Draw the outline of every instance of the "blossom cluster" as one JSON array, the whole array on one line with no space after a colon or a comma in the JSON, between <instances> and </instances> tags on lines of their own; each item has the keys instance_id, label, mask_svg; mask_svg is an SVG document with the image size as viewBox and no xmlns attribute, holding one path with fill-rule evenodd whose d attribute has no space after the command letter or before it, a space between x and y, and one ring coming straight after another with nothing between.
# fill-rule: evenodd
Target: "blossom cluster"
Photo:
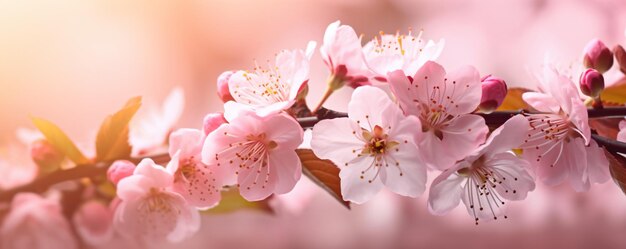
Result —
<instances>
[{"instance_id":1,"label":"blossom cluster","mask_svg":"<svg viewBox=\"0 0 626 249\"><path fill-rule=\"evenodd\" d=\"M91 193L102 189L83 186L82 196L98 196L82 203L68 220L63 209L59 191L51 190L43 197L34 193L18 193L0 215L3 220L0 234L1 248L79 248L77 237L87 246L109 245L119 240L142 244L181 241L199 232L201 213L218 205L226 188L237 190L242 198L250 202L263 200L291 192L301 178L304 166L298 151L311 150L320 161L325 160L339 169L340 199L355 204L364 204L384 188L399 195L416 198L428 192L427 208L433 215L444 215L462 202L475 223L508 217L505 208L509 202L523 200L536 187L536 181L552 186L567 183L576 191L586 191L595 183L602 183L610 180L609 163L604 151L592 137L587 105L596 107L605 86L603 76L613 65L613 53L597 40L584 50L584 64L587 68L577 80L552 65L543 65L536 75L538 90L523 93L527 113L511 114L506 121L496 125L489 125L485 118L503 104L508 90L505 80L468 66L450 70L436 62L444 47L444 41L424 40L422 33L390 34L381 33L364 45L354 29L337 21L328 25L319 52L329 71L327 90L318 105L309 110L306 104L308 89L319 85L309 82L311 59L318 45L311 41L305 49L285 50L278 53L274 62L248 70L225 71L217 80L218 95L224 102L224 113L208 113L199 129L185 128L171 131L182 110L182 93L176 90L160 114L131 127L130 139L134 157L154 154L166 139L168 160L159 162L148 157L137 162L117 159L106 171L106 181L116 192L107 198ZM345 87L354 88L345 116L325 119L316 114L329 111L322 106L333 92ZM33 159L39 165L60 165L64 158L57 149L40 136L32 144ZM319 119L306 136L299 118L315 116ZM619 66L626 64L623 49L615 52ZM620 132L617 139L626 141L626 133Z\"/></svg>"}]
</instances>

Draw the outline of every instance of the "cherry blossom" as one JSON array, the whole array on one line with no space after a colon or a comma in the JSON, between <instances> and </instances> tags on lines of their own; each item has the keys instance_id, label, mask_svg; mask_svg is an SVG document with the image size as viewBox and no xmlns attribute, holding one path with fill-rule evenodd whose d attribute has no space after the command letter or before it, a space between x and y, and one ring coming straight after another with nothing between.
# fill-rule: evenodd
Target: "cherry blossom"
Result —
<instances>
[{"instance_id":1,"label":"cherry blossom","mask_svg":"<svg viewBox=\"0 0 626 249\"><path fill-rule=\"evenodd\" d=\"M534 166L538 179L549 185L555 185L567 180L576 191L585 191L589 189L591 183L601 183L607 181L610 177L608 169L608 162L602 150L595 141L591 140L590 128L588 122L587 109L581 101L577 90L573 82L550 66L546 66L543 70L543 74L538 77L540 92L530 92L522 94L523 99L534 108L544 114L532 114L527 116L530 122L530 127L523 147L523 156Z\"/></svg>"},{"instance_id":2,"label":"cherry blossom","mask_svg":"<svg viewBox=\"0 0 626 249\"><path fill-rule=\"evenodd\" d=\"M517 157L511 150L522 144L525 138L525 134L518 131L528 129L529 123L523 115L516 115L493 132L484 144L476 148L465 158L457 162L455 166L446 170L435 179L431 185L428 203L429 210L434 214L439 215L445 214L458 205L462 198L469 214L473 216L477 225L480 220L494 220L502 216L507 219L503 209L507 200L515 201L525 199L528 192L534 190L535 186L534 180L526 170L530 167L529 163L525 160Z\"/></svg>"},{"instance_id":3,"label":"cherry blossom","mask_svg":"<svg viewBox=\"0 0 626 249\"><path fill-rule=\"evenodd\" d=\"M208 209L218 204L221 198L220 192L222 185L222 179L216 174L206 165L201 162L201 152L205 137L202 131L194 129L180 129L170 134L170 142L169 153L172 158L171 163L167 165L167 169L174 177L173 190L183 196L190 205L203 209Z\"/></svg>"},{"instance_id":4,"label":"cherry blossom","mask_svg":"<svg viewBox=\"0 0 626 249\"><path fill-rule=\"evenodd\" d=\"M424 193L426 180L426 168L418 152L417 141L421 136L419 119L414 116L405 117L399 107L395 105L383 91L377 88L365 86L355 89L348 107L348 118L338 118L330 120L323 120L314 126L311 146L315 154L322 159L329 159L340 168L341 188L344 199L359 204L363 203L369 200L385 186L391 191L404 196L416 197Z\"/></svg>"},{"instance_id":5,"label":"cherry blossom","mask_svg":"<svg viewBox=\"0 0 626 249\"><path fill-rule=\"evenodd\" d=\"M372 74L366 63L361 44L361 40L357 35L353 28L347 25L341 25L339 20L330 24L327 28L324 34L323 43L320 48L320 52L325 64L328 66L331 72L331 76L329 84L333 85L334 91L346 84L353 88L364 85L370 85L368 76Z\"/></svg>"},{"instance_id":6,"label":"cherry blossom","mask_svg":"<svg viewBox=\"0 0 626 249\"><path fill-rule=\"evenodd\" d=\"M168 95L160 109L156 108L148 109L146 113L138 113L138 117L131 123L129 138L133 151L133 155L143 155L148 153L165 145L168 137L174 126L180 118L184 108L185 100L182 88L177 87Z\"/></svg>"},{"instance_id":7,"label":"cherry blossom","mask_svg":"<svg viewBox=\"0 0 626 249\"><path fill-rule=\"evenodd\" d=\"M251 112L233 118L228 124L224 124L208 135L205 141L202 151L202 161L216 172L224 177L224 184L237 183L241 194L245 199L252 201L261 200L266 198L273 193L278 194L283 194L291 191L301 176L301 164L295 150L303 142L303 132L299 124L292 118L284 114L273 114L263 117Z\"/></svg>"},{"instance_id":8,"label":"cherry blossom","mask_svg":"<svg viewBox=\"0 0 626 249\"><path fill-rule=\"evenodd\" d=\"M11 210L6 216L0 230L0 248L23 249L67 249L78 248L78 244L76 239L72 233L69 222L64 218L61 206L59 202L60 195L54 193L45 198L32 193L20 193L13 198L11 206Z\"/></svg>"},{"instance_id":9,"label":"cherry blossom","mask_svg":"<svg viewBox=\"0 0 626 249\"><path fill-rule=\"evenodd\" d=\"M483 118L477 115L471 114L478 106L481 100L482 89L479 74L476 69L468 66L448 75L442 66L429 60L421 67L413 77L407 76L400 69L389 74L389 83L392 91L397 98L400 105L405 114L418 116L421 121L424 137L420 144L420 152L430 167L442 170L450 167L458 160L463 158L485 139L488 129Z\"/></svg>"},{"instance_id":10,"label":"cherry blossom","mask_svg":"<svg viewBox=\"0 0 626 249\"><path fill-rule=\"evenodd\" d=\"M83 204L74 215L72 220L77 232L85 243L94 246L101 245L110 241L113 237L114 233L113 224L113 214L109 208L109 207L100 202L95 200L91 200Z\"/></svg>"},{"instance_id":11,"label":"cherry blossom","mask_svg":"<svg viewBox=\"0 0 626 249\"><path fill-rule=\"evenodd\" d=\"M306 52L302 50L284 50L277 54L274 65L270 65L266 68L258 65L251 71L238 71L232 74L228 81L228 89L237 104L225 105L226 112L232 112L227 108L246 109L250 109L256 111L258 115L263 116L279 112L292 106L295 102L297 95L307 83L309 76L309 69L310 59L315 46L315 42L310 42Z\"/></svg>"},{"instance_id":12,"label":"cherry blossom","mask_svg":"<svg viewBox=\"0 0 626 249\"><path fill-rule=\"evenodd\" d=\"M172 242L178 242L188 237L198 231L200 224L200 216L196 209L188 205L183 197L170 189L174 182L174 176L150 159L144 159L137 166L133 175L123 179L118 183L117 196L121 201L117 207L114 216L114 225L117 231L123 236L141 239L147 243L166 240Z\"/></svg>"},{"instance_id":13,"label":"cherry blossom","mask_svg":"<svg viewBox=\"0 0 626 249\"><path fill-rule=\"evenodd\" d=\"M363 48L364 54L368 65L375 74L375 79L383 82L387 81L387 74L397 70L403 70L406 75L414 75L421 66L428 61L434 61L438 58L442 51L444 46L444 41L443 39L436 43L431 40L426 41L422 39L422 31L416 37L410 32L406 35L398 33L394 35L381 33L381 34L366 44Z\"/></svg>"}]
</instances>

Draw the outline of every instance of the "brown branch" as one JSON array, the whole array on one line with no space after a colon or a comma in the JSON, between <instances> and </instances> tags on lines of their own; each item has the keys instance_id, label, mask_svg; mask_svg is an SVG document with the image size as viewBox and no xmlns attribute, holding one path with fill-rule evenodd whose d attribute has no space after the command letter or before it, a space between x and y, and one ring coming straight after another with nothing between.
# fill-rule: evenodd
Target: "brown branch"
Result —
<instances>
[{"instance_id":1,"label":"brown branch","mask_svg":"<svg viewBox=\"0 0 626 249\"><path fill-rule=\"evenodd\" d=\"M78 165L70 169L56 171L38 178L28 184L4 191L0 191L0 202L6 202L11 200L17 193L24 192L34 192L39 193L45 191L54 185L62 182L86 178L93 178L105 175L112 162L101 162L93 164ZM343 117L347 117L347 113L343 113L323 108L317 112L317 116L297 118L302 128L311 128L321 120ZM487 114L480 114L485 120L488 125L501 125L514 115L522 113L521 111L500 111ZM588 109L589 118L614 117L622 117L626 116L626 108L621 107L616 108ZM626 153L626 144L594 134L593 139L608 150L612 152ZM160 154L148 157L161 164L168 162L170 158L168 154ZM129 160L134 163L138 163L144 158L134 158Z\"/></svg>"}]
</instances>

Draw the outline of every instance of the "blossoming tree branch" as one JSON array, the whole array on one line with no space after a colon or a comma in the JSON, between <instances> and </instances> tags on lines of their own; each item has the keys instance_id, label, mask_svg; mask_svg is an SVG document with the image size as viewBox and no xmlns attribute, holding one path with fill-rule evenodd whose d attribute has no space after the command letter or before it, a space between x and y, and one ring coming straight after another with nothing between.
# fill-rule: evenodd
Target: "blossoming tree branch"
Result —
<instances>
[{"instance_id":1,"label":"blossoming tree branch","mask_svg":"<svg viewBox=\"0 0 626 249\"><path fill-rule=\"evenodd\" d=\"M352 28L337 21L327 27L319 52L329 71L327 85L309 81L309 67L317 44L311 41L305 48L278 52L273 63L255 66L249 70L226 71L217 79L218 95L224 103L224 113L209 113L198 128L172 129L182 110L183 92L175 90L158 113L149 119L131 121L141 106L141 97L134 98L104 120L95 139L95 155L89 157L58 127L48 120L32 117L37 132L30 133L30 152L37 171L24 176L0 191L0 248L72 248L98 246L117 240L131 240L140 245L163 242L180 242L199 231L201 214L226 212L244 208L271 211L270 201L292 191L304 174L346 207L367 202L384 188L399 195L414 199L429 191L427 205L432 215L444 215L462 203L468 214L468 221L476 224L508 218L505 208L512 202L525 200L539 182L551 186L567 183L572 191L583 192L612 178L621 189L626 188L626 161L620 153L626 153L626 107L626 54L619 44L611 50L598 40L592 40L584 50L581 62L563 69L548 61L539 63L533 74L537 89L508 88L504 80L470 66L450 70L436 62L444 47L444 41L425 40L421 33L381 34L365 44ZM324 104L338 88L355 88L345 113L325 109ZM309 106L305 100L310 87L325 87L326 91L319 102ZM431 184L427 184L427 172L437 173Z\"/></svg>"}]
</instances>

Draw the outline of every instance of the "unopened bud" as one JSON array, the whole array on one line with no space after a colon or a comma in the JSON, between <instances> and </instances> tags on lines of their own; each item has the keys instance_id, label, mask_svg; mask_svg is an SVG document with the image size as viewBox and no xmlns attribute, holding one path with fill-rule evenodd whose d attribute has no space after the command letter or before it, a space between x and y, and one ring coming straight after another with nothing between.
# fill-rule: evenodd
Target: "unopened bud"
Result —
<instances>
[{"instance_id":1,"label":"unopened bud","mask_svg":"<svg viewBox=\"0 0 626 249\"><path fill-rule=\"evenodd\" d=\"M604 43L598 39L594 39L588 43L584 50L584 55L583 62L586 68L592 68L597 70L598 72L603 73L609 70L613 64L613 55L610 49L606 47Z\"/></svg>"},{"instance_id":2,"label":"unopened bud","mask_svg":"<svg viewBox=\"0 0 626 249\"><path fill-rule=\"evenodd\" d=\"M59 168L61 164L64 159L64 155L59 151L48 141L44 139L40 139L35 141L31 144L31 156L34 162L45 172L50 172L55 170Z\"/></svg>"},{"instance_id":3,"label":"unopened bud","mask_svg":"<svg viewBox=\"0 0 626 249\"><path fill-rule=\"evenodd\" d=\"M107 171L107 177L109 181L116 185L121 180L133 174L134 171L136 166L132 162L125 160L117 160L111 165Z\"/></svg>"},{"instance_id":4,"label":"unopened bud","mask_svg":"<svg viewBox=\"0 0 626 249\"><path fill-rule=\"evenodd\" d=\"M226 71L219 75L219 76L217 80L217 93L221 100L225 103L229 101L233 101L234 99L231 94L229 90L228 82L230 78L234 73L234 71Z\"/></svg>"},{"instance_id":5,"label":"unopened bud","mask_svg":"<svg viewBox=\"0 0 626 249\"><path fill-rule=\"evenodd\" d=\"M224 117L223 113L209 113L204 117L203 124L203 131L205 136L206 136L216 129L222 124L226 123L227 122Z\"/></svg>"},{"instance_id":6,"label":"unopened bud","mask_svg":"<svg viewBox=\"0 0 626 249\"><path fill-rule=\"evenodd\" d=\"M490 113L496 110L502 103L507 94L507 86L504 80L494 76L488 75L481 80L482 84L482 96L479 108L483 113Z\"/></svg>"},{"instance_id":7,"label":"unopened bud","mask_svg":"<svg viewBox=\"0 0 626 249\"><path fill-rule=\"evenodd\" d=\"M593 98L597 98L600 94L604 88L604 80L603 75L599 72L593 69L588 69L580 75L580 88L582 93Z\"/></svg>"},{"instance_id":8,"label":"unopened bud","mask_svg":"<svg viewBox=\"0 0 626 249\"><path fill-rule=\"evenodd\" d=\"M621 72L625 74L626 74L626 52L622 46L617 44L613 50L613 51L615 58L619 66Z\"/></svg>"}]
</instances>

